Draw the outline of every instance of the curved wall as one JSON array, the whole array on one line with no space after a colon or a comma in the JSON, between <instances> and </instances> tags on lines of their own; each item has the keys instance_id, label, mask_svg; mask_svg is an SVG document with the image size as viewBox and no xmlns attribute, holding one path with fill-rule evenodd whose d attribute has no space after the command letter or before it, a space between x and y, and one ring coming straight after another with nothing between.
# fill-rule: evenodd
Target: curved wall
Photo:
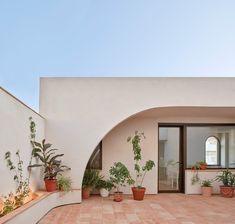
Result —
<instances>
[{"instance_id":1,"label":"curved wall","mask_svg":"<svg viewBox=\"0 0 235 224\"><path fill-rule=\"evenodd\" d=\"M88 160L95 147L104 136L117 125L126 119L137 113L151 108L172 107L235 107L235 79L233 78L41 78L40 95L40 114L47 118L46 127L46 137L49 142L53 142L55 147L62 149L66 153L64 159L71 168L71 175L73 180L74 188L80 188L85 167Z\"/></svg>"}]
</instances>

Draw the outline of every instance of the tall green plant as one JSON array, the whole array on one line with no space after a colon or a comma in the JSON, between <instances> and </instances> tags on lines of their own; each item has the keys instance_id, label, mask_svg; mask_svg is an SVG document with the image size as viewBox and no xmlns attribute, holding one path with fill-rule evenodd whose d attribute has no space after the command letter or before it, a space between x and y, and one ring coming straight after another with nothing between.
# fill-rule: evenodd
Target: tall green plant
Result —
<instances>
[{"instance_id":1,"label":"tall green plant","mask_svg":"<svg viewBox=\"0 0 235 224\"><path fill-rule=\"evenodd\" d=\"M218 176L214 179L216 180L223 183L223 186L232 187L234 187L235 183L235 174L231 174L233 173L227 169L225 171L224 169L220 175L216 175Z\"/></svg>"},{"instance_id":2,"label":"tall green plant","mask_svg":"<svg viewBox=\"0 0 235 224\"><path fill-rule=\"evenodd\" d=\"M69 170L70 168L64 165L62 165L62 160L57 160L65 154L56 154L56 152L58 149L53 148L51 149L52 144L48 143L45 142L45 139L43 139L42 142L43 143L33 142L34 146L33 151L33 155L38 158L41 162L41 164L37 164L29 165L29 167L43 167L44 169L44 179L55 179L58 174L66 170Z\"/></svg>"},{"instance_id":3,"label":"tall green plant","mask_svg":"<svg viewBox=\"0 0 235 224\"><path fill-rule=\"evenodd\" d=\"M23 162L21 159L19 149L16 153L17 163L17 165L15 166L11 159L11 154L9 151L5 153L5 160L10 171L12 171L14 174L13 178L17 186L16 189L15 202L15 206L18 207L22 205L25 198L26 197L27 197L30 191L29 186L29 182L28 178L24 179L23 176Z\"/></svg>"},{"instance_id":4,"label":"tall green plant","mask_svg":"<svg viewBox=\"0 0 235 224\"><path fill-rule=\"evenodd\" d=\"M120 192L120 187L122 186L126 186L126 184L128 184L130 185L134 183L134 181L131 177L129 172L125 165L120 162L116 162L115 161L114 166L111 167L109 171L110 175L110 179L116 189L117 192Z\"/></svg>"},{"instance_id":5,"label":"tall green plant","mask_svg":"<svg viewBox=\"0 0 235 224\"><path fill-rule=\"evenodd\" d=\"M140 143L143 138L145 139L145 137L144 133L140 133L137 131L135 131L135 133L133 137L129 136L127 140L128 143L129 141L132 145L133 152L134 154L134 159L135 163L134 165L134 169L136 173L135 184L135 186L141 188L146 174L148 171L152 170L155 165L154 161L150 160L146 161L145 165L141 166L140 163L142 159L141 151L142 151Z\"/></svg>"}]
</instances>

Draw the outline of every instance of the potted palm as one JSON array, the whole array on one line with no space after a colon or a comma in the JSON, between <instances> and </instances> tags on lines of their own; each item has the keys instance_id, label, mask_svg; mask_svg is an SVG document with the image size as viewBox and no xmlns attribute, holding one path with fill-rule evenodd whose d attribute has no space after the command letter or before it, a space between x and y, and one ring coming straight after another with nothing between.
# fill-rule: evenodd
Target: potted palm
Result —
<instances>
[{"instance_id":1,"label":"potted palm","mask_svg":"<svg viewBox=\"0 0 235 224\"><path fill-rule=\"evenodd\" d=\"M83 177L82 186L82 198L84 199L88 199L90 196L90 194L92 190L96 185L98 181L101 177L99 173L99 170L93 169L86 169Z\"/></svg>"},{"instance_id":2,"label":"potted palm","mask_svg":"<svg viewBox=\"0 0 235 224\"><path fill-rule=\"evenodd\" d=\"M96 188L99 189L100 193L101 196L104 197L108 197L109 195L109 193L113 186L113 182L112 184L111 180L107 180L102 179L98 180L98 181L96 185Z\"/></svg>"},{"instance_id":3,"label":"potted palm","mask_svg":"<svg viewBox=\"0 0 235 224\"><path fill-rule=\"evenodd\" d=\"M217 175L216 180L223 183L222 187L221 185L220 188L220 192L223 197L229 197L227 198L233 197L234 193L235 178L235 174L231 174L233 173L227 169L225 170L223 170L221 174Z\"/></svg>"},{"instance_id":4,"label":"potted palm","mask_svg":"<svg viewBox=\"0 0 235 224\"><path fill-rule=\"evenodd\" d=\"M202 195L208 197L210 197L212 194L212 180L206 179L202 181L201 184Z\"/></svg>"},{"instance_id":5,"label":"potted palm","mask_svg":"<svg viewBox=\"0 0 235 224\"><path fill-rule=\"evenodd\" d=\"M54 153L59 149L51 149L52 144L48 143L47 144L44 138L41 143L35 142L33 142L34 147L32 153L32 154L41 161L41 164L37 164L29 165L29 168L38 167L43 167L44 169L44 180L46 189L48 192L55 191L57 188L57 180L56 178L58 174L66 170L69 170L70 168L64 165L62 165L62 161L57 159L63 156L65 154L58 154Z\"/></svg>"},{"instance_id":6,"label":"potted palm","mask_svg":"<svg viewBox=\"0 0 235 224\"><path fill-rule=\"evenodd\" d=\"M141 150L141 145L140 145L142 137L143 138L145 138L144 133L140 133L137 131L136 131L133 137L128 137L127 141L130 142L131 142L133 150L134 156L134 162L135 160L134 169L136 174L135 181L134 180L135 185L136 186L132 187L133 196L134 200L143 200L146 188L142 186L143 184L143 182L147 172L151 170L152 170L155 165L154 161L150 160L146 161L145 165L144 165L141 167L140 163L142 159Z\"/></svg>"},{"instance_id":7,"label":"potted palm","mask_svg":"<svg viewBox=\"0 0 235 224\"><path fill-rule=\"evenodd\" d=\"M123 200L123 192L120 191L120 187L122 186L126 186L126 184L133 184L133 179L132 179L128 170L125 165L120 162L117 162L113 164L115 165L111 167L109 171L110 175L110 179L113 184L113 185L116 189L116 191L114 193L114 201L119 202Z\"/></svg>"}]
</instances>

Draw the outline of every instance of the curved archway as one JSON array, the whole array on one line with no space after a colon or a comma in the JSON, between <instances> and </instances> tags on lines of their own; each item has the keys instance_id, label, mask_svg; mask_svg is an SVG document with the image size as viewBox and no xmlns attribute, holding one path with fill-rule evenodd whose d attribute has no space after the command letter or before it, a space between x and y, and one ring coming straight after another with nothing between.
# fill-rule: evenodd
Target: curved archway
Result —
<instances>
[{"instance_id":1,"label":"curved archway","mask_svg":"<svg viewBox=\"0 0 235 224\"><path fill-rule=\"evenodd\" d=\"M143 121L140 125L147 120L153 122L155 126L156 130L155 134L155 144L156 142L155 149L157 154L157 125L159 122L191 123L207 123L216 122L221 123L228 122L228 118L234 121L234 115L235 109L233 108L228 109L228 108L204 107L155 107L138 112L121 121L113 127L99 139L97 139L97 144L101 140L109 138L109 146L111 145L110 140L116 138L115 142L119 140L115 137L118 137L125 145L126 143L124 137L116 134L118 131L123 133L123 130L130 130L123 134L126 138L136 130L133 127L133 120L141 120ZM116 146L115 149L109 148L109 151L112 152L118 148ZM132 124L132 128L128 129L128 125ZM128 157L128 161L129 159L133 160L133 158ZM131 155L131 149L129 149L130 153ZM156 175L157 177L157 172L153 175ZM114 152L114 157L116 155ZM157 163L157 156L156 161ZM139 130L142 131L142 129Z\"/></svg>"}]
</instances>

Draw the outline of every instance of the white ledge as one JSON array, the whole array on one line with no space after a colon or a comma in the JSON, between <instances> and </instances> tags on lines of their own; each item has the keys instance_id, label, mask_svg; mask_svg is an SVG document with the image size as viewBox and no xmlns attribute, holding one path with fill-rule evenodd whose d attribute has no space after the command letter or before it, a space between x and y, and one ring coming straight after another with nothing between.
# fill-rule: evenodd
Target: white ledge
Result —
<instances>
[{"instance_id":1,"label":"white ledge","mask_svg":"<svg viewBox=\"0 0 235 224\"><path fill-rule=\"evenodd\" d=\"M46 214L52 209L59 206L69 204L77 203L81 203L81 190L79 189L77 190L73 190L69 192L55 191L57 192L40 192L42 196L40 196L36 199L24 205L23 206L0 218L0 224L24 224L26 223L35 224Z\"/></svg>"}]
</instances>

